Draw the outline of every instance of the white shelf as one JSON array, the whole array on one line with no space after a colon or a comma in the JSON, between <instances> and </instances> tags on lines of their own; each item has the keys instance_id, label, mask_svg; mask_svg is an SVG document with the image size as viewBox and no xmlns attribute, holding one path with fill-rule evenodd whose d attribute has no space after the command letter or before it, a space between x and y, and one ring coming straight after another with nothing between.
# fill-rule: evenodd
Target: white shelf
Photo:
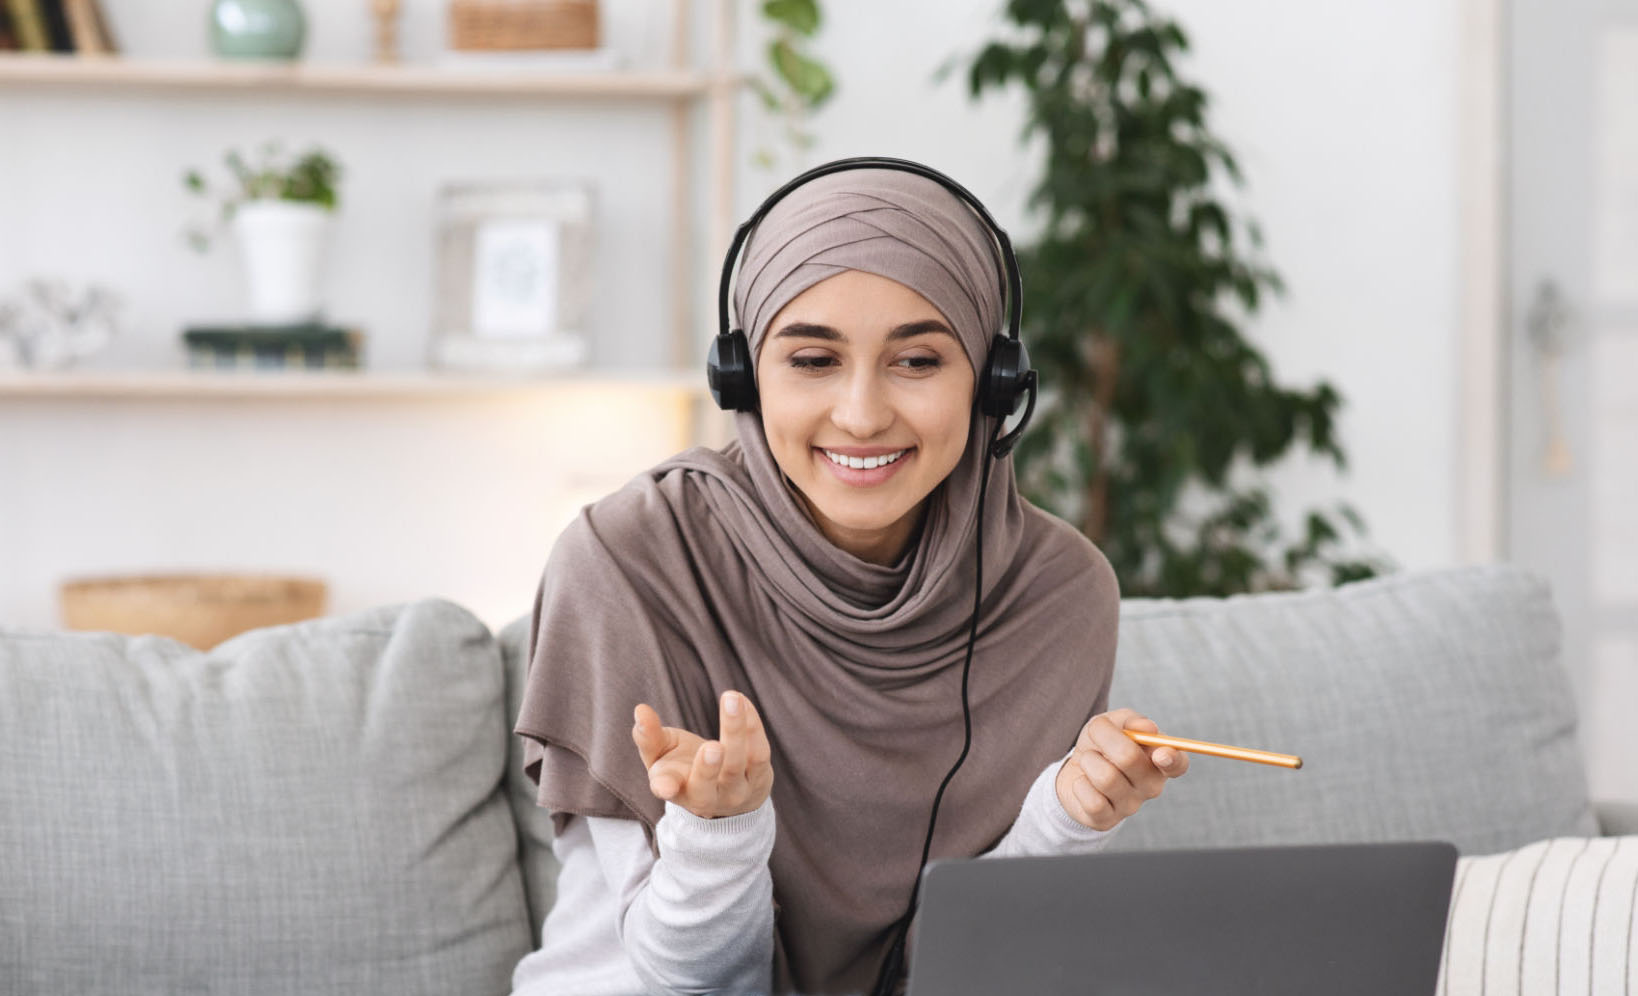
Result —
<instances>
[{"instance_id":1,"label":"white shelf","mask_svg":"<svg viewBox=\"0 0 1638 996\"><path fill-rule=\"evenodd\" d=\"M380 371L158 370L33 372L0 370L0 401L29 398L122 399L422 398L556 392L591 389L672 391L685 396L702 396L706 390L704 371L576 371L547 375L512 375L448 373L425 370Z\"/></svg>"},{"instance_id":2,"label":"white shelf","mask_svg":"<svg viewBox=\"0 0 1638 996\"><path fill-rule=\"evenodd\" d=\"M736 65L734 40L735 0L672 0L670 65L641 70L587 66L589 59L569 56L558 66L514 64L505 52L490 60L487 54L451 53L449 58L402 64L220 60L211 58L169 59L131 55L98 56L45 53L0 53L0 103L58 94L125 95L159 108L262 98L402 101L407 107L441 98L522 101L610 101L610 111L634 111L668 120L670 175L657 181L677 209L668 234L653 232L654 249L669 253L669 315L664 362L690 367L700 350L697 297L702 291L692 267L703 243L708 257L725 253L732 237L736 104L747 77ZM236 381L213 387L193 378L172 383L160 378L137 381L122 373L107 381L79 373L78 379L55 385L31 378L27 386L0 370L0 397L37 396L234 393L242 386ZM417 377L384 379L375 373L346 387L324 383L311 389L341 395L442 393L487 388ZM696 4L712 10L709 58L696 61L688 36ZM251 389L280 395L296 389L290 382ZM707 205L697 225L689 206L698 198ZM14 152L0 137L0 159ZM518 384L489 382L497 388Z\"/></svg>"},{"instance_id":3,"label":"white shelf","mask_svg":"<svg viewBox=\"0 0 1638 996\"><path fill-rule=\"evenodd\" d=\"M10 53L0 56L0 87L48 87L117 90L129 88L210 92L263 91L369 94L641 98L661 100L689 99L739 84L734 77L714 77L692 71L561 71L415 65L331 64L300 62L201 60L189 61L31 53Z\"/></svg>"}]
</instances>

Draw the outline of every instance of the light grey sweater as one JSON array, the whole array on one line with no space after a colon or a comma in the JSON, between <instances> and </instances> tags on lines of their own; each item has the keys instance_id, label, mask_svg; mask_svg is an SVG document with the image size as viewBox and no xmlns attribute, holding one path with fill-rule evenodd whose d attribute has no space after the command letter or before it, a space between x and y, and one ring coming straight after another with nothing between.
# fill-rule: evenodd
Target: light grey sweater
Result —
<instances>
[{"instance_id":1,"label":"light grey sweater","mask_svg":"<svg viewBox=\"0 0 1638 996\"><path fill-rule=\"evenodd\" d=\"M753 812L707 821L669 802L655 829L660 857L653 858L641 825L633 820L573 817L552 846L560 864L556 902L542 925L541 947L521 960L513 974L514 996L733 993L768 993L771 987L774 934L771 879L767 863L775 838L774 810L770 799ZM1062 808L1054 787L1061 760L1048 765L1033 783L1011 830L985 857L1085 853L1100 850L1114 831L1096 831L1077 822Z\"/></svg>"}]
</instances>

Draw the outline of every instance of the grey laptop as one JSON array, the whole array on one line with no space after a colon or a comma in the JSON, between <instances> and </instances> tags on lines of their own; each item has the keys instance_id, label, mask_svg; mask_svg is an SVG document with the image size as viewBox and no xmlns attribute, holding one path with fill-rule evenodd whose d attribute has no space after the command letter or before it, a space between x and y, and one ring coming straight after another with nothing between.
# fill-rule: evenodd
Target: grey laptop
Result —
<instances>
[{"instance_id":1,"label":"grey laptop","mask_svg":"<svg viewBox=\"0 0 1638 996\"><path fill-rule=\"evenodd\" d=\"M1117 853L1077 856L932 862L926 870L911 956L910 996L965 996L969 994L1162 994L1166 996L1276 994L1431 996L1435 991L1457 855L1449 842L1408 842Z\"/></svg>"}]
</instances>

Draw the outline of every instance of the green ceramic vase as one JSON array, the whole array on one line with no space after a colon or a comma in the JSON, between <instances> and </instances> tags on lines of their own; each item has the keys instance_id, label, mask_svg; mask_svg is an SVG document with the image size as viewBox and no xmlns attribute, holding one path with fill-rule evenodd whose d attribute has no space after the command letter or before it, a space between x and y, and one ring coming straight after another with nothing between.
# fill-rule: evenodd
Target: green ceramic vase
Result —
<instances>
[{"instance_id":1,"label":"green ceramic vase","mask_svg":"<svg viewBox=\"0 0 1638 996\"><path fill-rule=\"evenodd\" d=\"M217 56L225 58L266 59L293 59L299 56L305 39L306 19L298 0L214 0L210 14L211 47Z\"/></svg>"}]
</instances>

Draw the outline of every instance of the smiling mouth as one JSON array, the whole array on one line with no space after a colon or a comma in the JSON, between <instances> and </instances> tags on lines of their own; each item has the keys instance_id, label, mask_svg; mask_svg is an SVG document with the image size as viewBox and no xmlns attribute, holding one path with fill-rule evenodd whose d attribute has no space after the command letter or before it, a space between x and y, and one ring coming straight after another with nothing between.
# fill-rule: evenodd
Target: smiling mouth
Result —
<instances>
[{"instance_id":1,"label":"smiling mouth","mask_svg":"<svg viewBox=\"0 0 1638 996\"><path fill-rule=\"evenodd\" d=\"M852 457L821 448L820 452L835 465L857 470L867 470L889 465L897 461L910 451L908 448L878 456L860 457Z\"/></svg>"}]
</instances>

